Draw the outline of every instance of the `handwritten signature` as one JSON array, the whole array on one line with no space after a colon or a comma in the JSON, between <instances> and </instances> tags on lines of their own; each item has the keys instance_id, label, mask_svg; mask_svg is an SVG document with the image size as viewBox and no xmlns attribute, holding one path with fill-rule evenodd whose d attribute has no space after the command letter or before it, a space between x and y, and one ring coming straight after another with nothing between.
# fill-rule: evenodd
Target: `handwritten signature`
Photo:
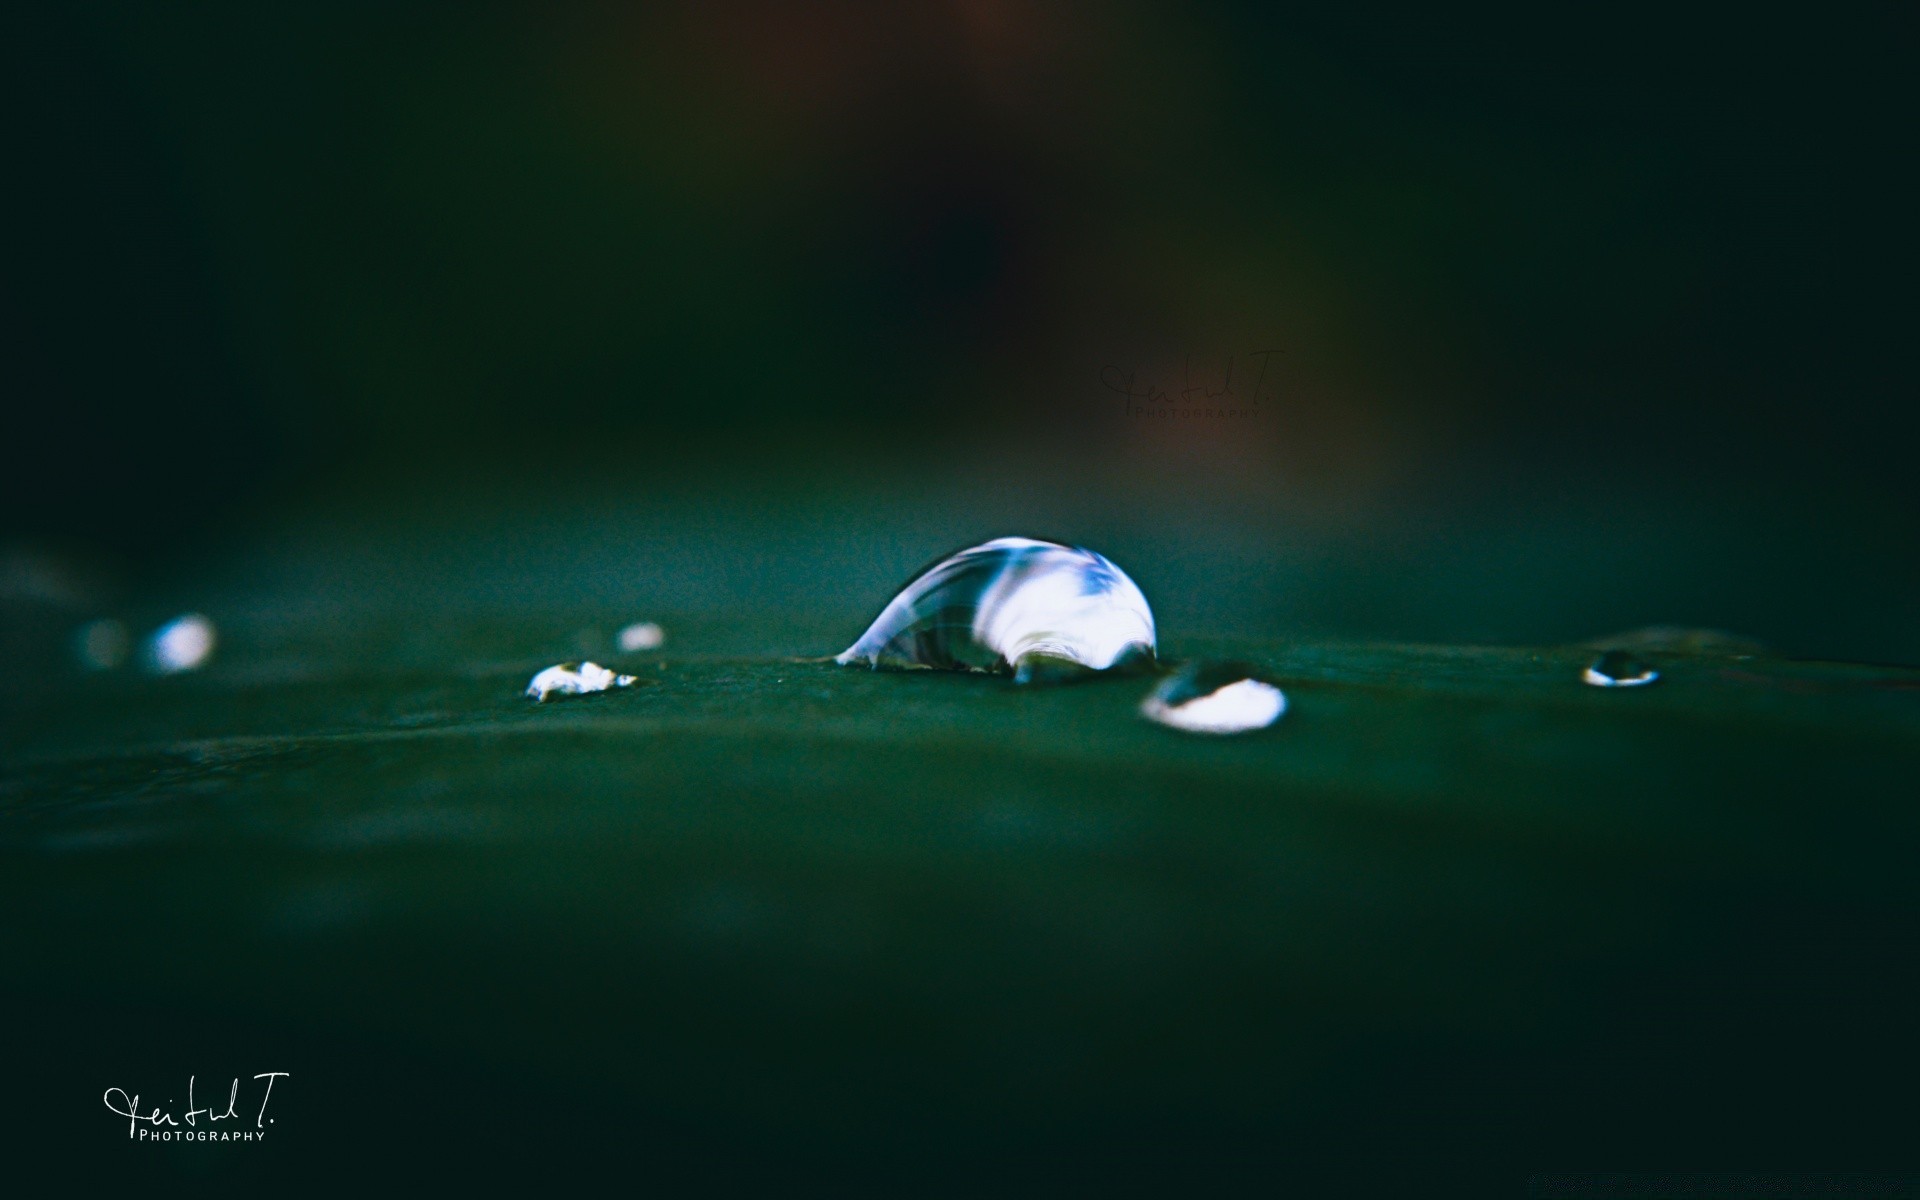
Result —
<instances>
[{"instance_id":1,"label":"handwritten signature","mask_svg":"<svg viewBox=\"0 0 1920 1200\"><path fill-rule=\"evenodd\" d=\"M1138 373L1113 365L1104 366L1100 374L1101 382L1110 390L1126 396L1131 401L1184 406L1239 401L1240 397L1234 390L1237 357L1228 356L1218 377L1219 388L1209 387L1205 375L1196 383L1192 354L1183 360L1179 391L1172 391L1153 380L1139 381ZM1244 356L1258 361L1258 368L1248 400L1254 404L1273 390L1267 380L1269 361L1276 351L1266 350Z\"/></svg>"},{"instance_id":2,"label":"handwritten signature","mask_svg":"<svg viewBox=\"0 0 1920 1200\"><path fill-rule=\"evenodd\" d=\"M142 1113L139 1094L129 1095L123 1088L113 1087L103 1092L103 1101L110 1111L128 1119L129 1138L134 1137L136 1130L143 1122L154 1129L179 1125L172 1114L156 1104L149 1112ZM230 1088L228 1108L225 1112L215 1112L210 1104L203 1108L194 1108L196 1077L189 1076L189 1109L183 1115L189 1128L197 1126L197 1118L205 1116L210 1123L241 1117L237 1108L240 1079L235 1077ZM255 1075L253 1080L267 1080L256 1116L256 1129L263 1129L271 1121L265 1117L275 1079L289 1077L288 1072L269 1072ZM119 1096L120 1106L115 1105L114 1096Z\"/></svg>"}]
</instances>

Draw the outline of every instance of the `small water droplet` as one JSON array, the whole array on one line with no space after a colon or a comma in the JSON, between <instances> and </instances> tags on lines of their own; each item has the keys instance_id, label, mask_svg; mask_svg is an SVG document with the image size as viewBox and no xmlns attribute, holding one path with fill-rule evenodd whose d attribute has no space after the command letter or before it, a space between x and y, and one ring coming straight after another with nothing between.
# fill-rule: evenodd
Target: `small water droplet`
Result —
<instances>
[{"instance_id":1,"label":"small water droplet","mask_svg":"<svg viewBox=\"0 0 1920 1200\"><path fill-rule=\"evenodd\" d=\"M1625 651L1615 650L1606 652L1585 670L1582 681L1588 685L1598 687L1632 687L1650 684L1659 678L1659 671Z\"/></svg>"},{"instance_id":2,"label":"small water droplet","mask_svg":"<svg viewBox=\"0 0 1920 1200\"><path fill-rule=\"evenodd\" d=\"M664 642L664 632L658 624L651 622L637 622L624 627L617 633L617 645L622 652L630 653L658 648Z\"/></svg>"},{"instance_id":3,"label":"small water droplet","mask_svg":"<svg viewBox=\"0 0 1920 1200\"><path fill-rule=\"evenodd\" d=\"M131 647L131 638L126 625L119 620L107 618L90 622L79 629L75 636L75 651L82 665L90 669L105 670L117 668L126 661Z\"/></svg>"},{"instance_id":4,"label":"small water droplet","mask_svg":"<svg viewBox=\"0 0 1920 1200\"><path fill-rule=\"evenodd\" d=\"M147 641L146 660L150 669L162 675L197 670L210 659L217 643L217 634L213 622L203 614L191 613L180 616L162 627Z\"/></svg>"},{"instance_id":5,"label":"small water droplet","mask_svg":"<svg viewBox=\"0 0 1920 1200\"><path fill-rule=\"evenodd\" d=\"M1013 671L1019 683L1047 681L1152 661L1155 648L1155 623L1145 597L1120 568L1093 551L1030 539L999 538L948 556L916 577L893 599L859 639L835 660L845 666L861 661L872 667L926 667L952 670Z\"/></svg>"},{"instance_id":6,"label":"small water droplet","mask_svg":"<svg viewBox=\"0 0 1920 1200\"><path fill-rule=\"evenodd\" d=\"M1187 732L1221 735L1252 731L1272 725L1286 710L1285 694L1277 687L1258 678L1252 668L1240 663L1201 661L1187 664L1162 680L1141 704L1141 715L1154 722Z\"/></svg>"},{"instance_id":7,"label":"small water droplet","mask_svg":"<svg viewBox=\"0 0 1920 1200\"><path fill-rule=\"evenodd\" d=\"M587 694L605 691L615 687L628 687L636 681L636 676L616 673L593 662L559 664L539 671L530 682L525 694L538 702L545 702L550 696Z\"/></svg>"}]
</instances>

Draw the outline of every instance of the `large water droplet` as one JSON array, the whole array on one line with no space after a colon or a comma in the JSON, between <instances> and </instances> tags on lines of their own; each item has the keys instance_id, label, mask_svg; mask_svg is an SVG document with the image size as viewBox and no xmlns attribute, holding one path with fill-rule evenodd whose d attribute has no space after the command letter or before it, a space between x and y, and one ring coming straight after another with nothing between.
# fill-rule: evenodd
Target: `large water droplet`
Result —
<instances>
[{"instance_id":1,"label":"large water droplet","mask_svg":"<svg viewBox=\"0 0 1920 1200\"><path fill-rule=\"evenodd\" d=\"M858 641L835 659L844 666L861 661L873 667L922 667L953 670L1014 671L1017 683L1035 682L1153 661L1156 628L1146 599L1130 578L1109 560L1091 551L1030 539L1007 536L950 555L916 577L886 607Z\"/></svg>"},{"instance_id":2,"label":"large water droplet","mask_svg":"<svg viewBox=\"0 0 1920 1200\"><path fill-rule=\"evenodd\" d=\"M1267 727L1277 721L1287 708L1283 691L1259 678L1243 663L1201 661L1187 664L1161 681L1142 703L1140 713L1150 720L1182 731L1218 735L1245 732Z\"/></svg>"},{"instance_id":3,"label":"large water droplet","mask_svg":"<svg viewBox=\"0 0 1920 1200\"><path fill-rule=\"evenodd\" d=\"M526 689L526 696L544 703L550 696L587 694L605 691L614 687L628 687L636 681L636 676L618 674L593 662L560 664L543 670L535 675Z\"/></svg>"},{"instance_id":4,"label":"large water droplet","mask_svg":"<svg viewBox=\"0 0 1920 1200\"><path fill-rule=\"evenodd\" d=\"M1598 687L1631 687L1649 684L1658 679L1659 673L1655 668L1624 650L1613 650L1603 654L1583 673L1583 683Z\"/></svg>"}]
</instances>

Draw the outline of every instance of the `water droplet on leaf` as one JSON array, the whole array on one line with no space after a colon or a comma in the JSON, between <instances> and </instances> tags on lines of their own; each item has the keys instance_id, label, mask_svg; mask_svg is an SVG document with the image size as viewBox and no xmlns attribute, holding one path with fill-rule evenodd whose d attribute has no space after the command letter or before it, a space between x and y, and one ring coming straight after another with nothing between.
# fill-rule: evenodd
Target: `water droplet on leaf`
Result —
<instances>
[{"instance_id":1,"label":"water droplet on leaf","mask_svg":"<svg viewBox=\"0 0 1920 1200\"><path fill-rule=\"evenodd\" d=\"M630 653L658 648L664 642L664 632L658 624L651 622L637 622L624 627L617 633L617 645L622 652Z\"/></svg>"},{"instance_id":2,"label":"water droplet on leaf","mask_svg":"<svg viewBox=\"0 0 1920 1200\"><path fill-rule=\"evenodd\" d=\"M123 664L128 656L131 644L130 634L125 624L119 620L107 618L90 622L79 629L75 636L75 651L83 666L97 670L113 669Z\"/></svg>"},{"instance_id":3,"label":"water droplet on leaf","mask_svg":"<svg viewBox=\"0 0 1920 1200\"><path fill-rule=\"evenodd\" d=\"M1615 650L1604 654L1584 671L1583 682L1594 687L1633 687L1648 684L1658 679L1659 673L1655 668L1625 651Z\"/></svg>"},{"instance_id":4,"label":"water droplet on leaf","mask_svg":"<svg viewBox=\"0 0 1920 1200\"><path fill-rule=\"evenodd\" d=\"M636 676L619 674L592 662L560 664L543 670L535 675L526 689L526 696L544 703L550 696L587 694L605 691L614 687L627 687L635 682Z\"/></svg>"},{"instance_id":5,"label":"water droplet on leaf","mask_svg":"<svg viewBox=\"0 0 1920 1200\"><path fill-rule=\"evenodd\" d=\"M1151 611L1141 590L1113 563L1093 551L1030 539L999 538L949 556L915 577L886 607L857 642L835 658L842 666L862 662L873 667L918 667L953 670L1012 671L1019 683L1056 681L1154 660L1155 630Z\"/></svg>"},{"instance_id":6,"label":"water droplet on leaf","mask_svg":"<svg viewBox=\"0 0 1920 1200\"><path fill-rule=\"evenodd\" d=\"M179 617L161 627L149 640L146 650L146 660L150 669L158 673L169 674L199 669L211 658L217 642L217 634L213 622L202 614L190 613Z\"/></svg>"},{"instance_id":7,"label":"water droplet on leaf","mask_svg":"<svg viewBox=\"0 0 1920 1200\"><path fill-rule=\"evenodd\" d=\"M1148 720L1187 732L1221 735L1252 731L1272 725L1286 711L1285 695L1279 688L1258 678L1246 664L1204 661L1187 664L1161 681L1142 703L1140 711Z\"/></svg>"}]
</instances>

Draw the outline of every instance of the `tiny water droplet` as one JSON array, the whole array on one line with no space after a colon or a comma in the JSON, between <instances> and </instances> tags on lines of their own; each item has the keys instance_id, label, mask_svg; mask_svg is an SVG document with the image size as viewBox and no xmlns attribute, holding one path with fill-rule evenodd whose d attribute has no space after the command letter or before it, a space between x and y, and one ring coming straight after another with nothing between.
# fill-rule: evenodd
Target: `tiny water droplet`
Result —
<instances>
[{"instance_id":1,"label":"tiny water droplet","mask_svg":"<svg viewBox=\"0 0 1920 1200\"><path fill-rule=\"evenodd\" d=\"M1240 663L1199 661L1185 665L1161 681L1140 705L1141 715L1157 723L1187 732L1221 735L1246 732L1270 726L1286 712L1285 694L1277 687L1258 678L1252 668Z\"/></svg>"},{"instance_id":2,"label":"tiny water droplet","mask_svg":"<svg viewBox=\"0 0 1920 1200\"><path fill-rule=\"evenodd\" d=\"M593 662L559 664L539 671L530 682L525 694L538 702L545 702L550 696L587 694L605 691L615 687L628 687L636 681L636 676L616 673Z\"/></svg>"},{"instance_id":3,"label":"tiny water droplet","mask_svg":"<svg viewBox=\"0 0 1920 1200\"><path fill-rule=\"evenodd\" d=\"M1003 672L1012 670L1018 683L1050 681L1153 660L1156 634L1151 611L1141 590L1113 563L1093 551L1030 539L1007 536L950 555L914 578L886 607L859 639L835 659L839 664Z\"/></svg>"},{"instance_id":4,"label":"tiny water droplet","mask_svg":"<svg viewBox=\"0 0 1920 1200\"><path fill-rule=\"evenodd\" d=\"M217 634L213 621L199 613L189 613L176 618L156 631L146 645L146 661L149 669L162 674L171 674L198 669L210 659L217 643Z\"/></svg>"},{"instance_id":5,"label":"tiny water droplet","mask_svg":"<svg viewBox=\"0 0 1920 1200\"><path fill-rule=\"evenodd\" d=\"M630 653L658 648L664 642L664 632L658 624L651 622L637 622L624 627L617 633L617 645L622 652Z\"/></svg>"},{"instance_id":6,"label":"tiny water droplet","mask_svg":"<svg viewBox=\"0 0 1920 1200\"><path fill-rule=\"evenodd\" d=\"M93 621L81 627L75 634L75 651L83 666L96 670L116 669L126 661L131 647L131 638L126 625L119 620L107 618Z\"/></svg>"},{"instance_id":7,"label":"tiny water droplet","mask_svg":"<svg viewBox=\"0 0 1920 1200\"><path fill-rule=\"evenodd\" d=\"M1615 650L1603 654L1585 670L1582 681L1588 685L1598 687L1632 687L1650 684L1659 678L1659 671L1625 651Z\"/></svg>"}]
</instances>

